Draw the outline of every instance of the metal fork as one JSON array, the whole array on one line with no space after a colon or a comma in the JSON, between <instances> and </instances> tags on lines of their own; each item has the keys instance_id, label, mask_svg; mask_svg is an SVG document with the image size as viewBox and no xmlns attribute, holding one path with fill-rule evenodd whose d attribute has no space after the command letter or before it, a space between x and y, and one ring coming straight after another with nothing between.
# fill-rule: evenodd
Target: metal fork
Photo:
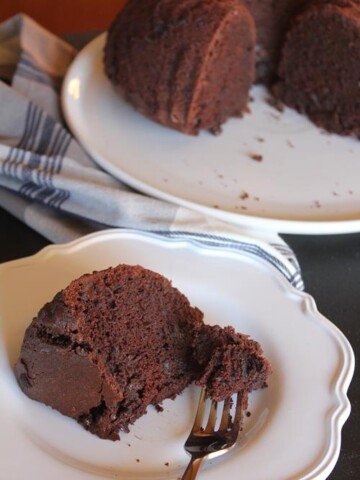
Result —
<instances>
[{"instance_id":1,"label":"metal fork","mask_svg":"<svg viewBox=\"0 0 360 480\"><path fill-rule=\"evenodd\" d=\"M225 400L219 428L215 431L216 422L218 415L218 402L211 401L210 411L206 427L202 428L205 420L204 416L206 407L206 389L203 388L200 395L198 407L193 427L184 447L187 452L191 455L191 460L181 480L195 480L202 464L206 460L215 458L226 453L235 446L239 433L243 417L243 395L240 393L237 394L235 414L231 417L230 412L233 402L231 398Z\"/></svg>"}]
</instances>

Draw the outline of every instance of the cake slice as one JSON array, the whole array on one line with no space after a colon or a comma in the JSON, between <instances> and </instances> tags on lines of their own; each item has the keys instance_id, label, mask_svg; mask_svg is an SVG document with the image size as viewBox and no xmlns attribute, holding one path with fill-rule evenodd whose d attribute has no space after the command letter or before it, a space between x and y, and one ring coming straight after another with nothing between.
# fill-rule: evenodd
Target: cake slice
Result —
<instances>
[{"instance_id":1,"label":"cake slice","mask_svg":"<svg viewBox=\"0 0 360 480\"><path fill-rule=\"evenodd\" d=\"M277 81L273 88L274 94L287 105L307 114L313 122L331 132L360 137L360 3L352 0L332 0L328 1L320 0L315 2L294 18L282 49Z\"/></svg>"},{"instance_id":2,"label":"cake slice","mask_svg":"<svg viewBox=\"0 0 360 480\"><path fill-rule=\"evenodd\" d=\"M234 0L130 0L109 29L105 49L105 72L117 89L139 112L153 120L191 135L197 135L202 128L218 133L220 127L229 117L241 117L246 110L249 97L249 90L255 76L255 27L253 19L247 9Z\"/></svg>"},{"instance_id":3,"label":"cake slice","mask_svg":"<svg viewBox=\"0 0 360 480\"><path fill-rule=\"evenodd\" d=\"M120 430L128 431L129 425L145 413L149 405L157 405L167 398L174 398L193 382L207 387L209 395L216 399L223 399L240 390L246 395L253 390L264 386L271 369L258 343L243 335L237 334L231 328L209 327L204 324L201 311L191 306L188 300L162 276L139 266L118 265L118 267L82 276L56 295L52 301L43 307L27 329L15 371L21 389L31 398L49 405L63 414L74 418L88 430L102 438L118 440Z\"/></svg>"}]
</instances>

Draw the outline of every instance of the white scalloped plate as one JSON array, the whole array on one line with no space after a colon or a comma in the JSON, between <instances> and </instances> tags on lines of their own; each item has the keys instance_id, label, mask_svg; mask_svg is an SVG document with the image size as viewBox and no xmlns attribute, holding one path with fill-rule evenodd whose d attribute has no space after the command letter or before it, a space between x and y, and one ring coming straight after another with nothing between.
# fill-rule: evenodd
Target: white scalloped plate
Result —
<instances>
[{"instance_id":1,"label":"white scalloped plate","mask_svg":"<svg viewBox=\"0 0 360 480\"><path fill-rule=\"evenodd\" d=\"M240 119L232 119L225 124L222 135L215 137L205 131L195 138L161 126L145 118L137 112L116 93L105 76L102 63L102 52L105 36L101 35L87 46L77 57L67 73L62 92L63 109L67 122L74 134L102 168L139 191L242 226L286 233L340 233L360 231L360 142L356 139L324 134L305 117L290 109L280 113L264 101L267 94L262 87L255 87L252 92L255 101L250 104L252 114ZM251 153L263 155L263 161L257 162L250 158Z\"/></svg>"},{"instance_id":2,"label":"white scalloped plate","mask_svg":"<svg viewBox=\"0 0 360 480\"><path fill-rule=\"evenodd\" d=\"M133 426L130 434L124 434L120 442L103 441L88 433L74 421L41 404L28 399L20 390L13 375L12 366L17 358L25 329L40 307L74 278L83 273L121 263L140 264L165 275L188 296L191 302L204 310L207 323L229 324L260 341L274 368L269 388L252 394L250 402L251 417L246 421L243 434L237 446L228 456L206 466L198 478L208 480L241 478L248 480L304 480L325 479L333 468L339 455L341 429L351 410L346 394L354 370L354 356L350 345L342 333L317 311L314 301L309 295L296 291L274 267L251 255L196 245L190 242L164 239L154 235L112 230L94 234L69 244L49 247L34 256L0 266L0 458L2 478L18 480L40 478L52 480L74 480L104 478L155 480L163 479L174 480L181 476L188 459L182 448L192 423L198 390L190 388L174 401L165 401L164 412L159 414L153 408Z\"/></svg>"}]
</instances>

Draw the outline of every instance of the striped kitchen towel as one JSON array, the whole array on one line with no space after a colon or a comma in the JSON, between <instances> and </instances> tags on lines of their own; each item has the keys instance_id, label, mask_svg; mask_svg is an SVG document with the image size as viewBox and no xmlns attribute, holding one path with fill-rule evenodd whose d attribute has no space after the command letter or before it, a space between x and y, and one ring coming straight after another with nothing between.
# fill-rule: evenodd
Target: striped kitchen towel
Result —
<instances>
[{"instance_id":1,"label":"striped kitchen towel","mask_svg":"<svg viewBox=\"0 0 360 480\"><path fill-rule=\"evenodd\" d=\"M136 192L97 167L93 161L64 125L60 107L59 96L62 80L76 52L71 46L44 29L27 16L19 15L0 25L0 206L8 211L53 242L65 242L94 231L110 227L127 228L143 230L178 239L185 238L193 242L245 252L260 257L274 265L297 289L304 289L299 266L291 249L276 235L243 233L238 227L215 220L175 205Z\"/></svg>"}]
</instances>

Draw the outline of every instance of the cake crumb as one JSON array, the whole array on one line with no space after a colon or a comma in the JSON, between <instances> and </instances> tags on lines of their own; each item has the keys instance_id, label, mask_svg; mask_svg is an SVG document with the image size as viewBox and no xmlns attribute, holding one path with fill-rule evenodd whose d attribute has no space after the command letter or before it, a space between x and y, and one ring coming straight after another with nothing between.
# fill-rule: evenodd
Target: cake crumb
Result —
<instances>
[{"instance_id":1,"label":"cake crumb","mask_svg":"<svg viewBox=\"0 0 360 480\"><path fill-rule=\"evenodd\" d=\"M270 95L269 94L266 98L266 101L268 105L274 108L278 111L282 113L284 110L284 105L281 101Z\"/></svg>"},{"instance_id":2,"label":"cake crumb","mask_svg":"<svg viewBox=\"0 0 360 480\"><path fill-rule=\"evenodd\" d=\"M167 467L169 467L169 462L166 462L164 465Z\"/></svg>"},{"instance_id":3,"label":"cake crumb","mask_svg":"<svg viewBox=\"0 0 360 480\"><path fill-rule=\"evenodd\" d=\"M223 130L221 126L215 126L217 127L212 127L210 130L209 128L209 132L215 136L219 136L222 132Z\"/></svg>"},{"instance_id":4,"label":"cake crumb","mask_svg":"<svg viewBox=\"0 0 360 480\"><path fill-rule=\"evenodd\" d=\"M248 154L249 158L250 158L255 161L259 162L263 161L263 156L259 154L254 153L250 153Z\"/></svg>"},{"instance_id":5,"label":"cake crumb","mask_svg":"<svg viewBox=\"0 0 360 480\"><path fill-rule=\"evenodd\" d=\"M260 143L264 143L265 141L265 139L261 137L256 137L256 140Z\"/></svg>"},{"instance_id":6,"label":"cake crumb","mask_svg":"<svg viewBox=\"0 0 360 480\"><path fill-rule=\"evenodd\" d=\"M339 194L335 191L332 192L333 196L339 196Z\"/></svg>"},{"instance_id":7,"label":"cake crumb","mask_svg":"<svg viewBox=\"0 0 360 480\"><path fill-rule=\"evenodd\" d=\"M251 412L249 411L247 411L246 414L247 417L250 417L251 416Z\"/></svg>"},{"instance_id":8,"label":"cake crumb","mask_svg":"<svg viewBox=\"0 0 360 480\"><path fill-rule=\"evenodd\" d=\"M164 409L161 405L157 404L156 406L155 404L155 408L158 413L160 413L164 411Z\"/></svg>"},{"instance_id":9,"label":"cake crumb","mask_svg":"<svg viewBox=\"0 0 360 480\"><path fill-rule=\"evenodd\" d=\"M316 201L315 199L314 204L316 208L321 208L321 205L319 201L317 199Z\"/></svg>"},{"instance_id":10,"label":"cake crumb","mask_svg":"<svg viewBox=\"0 0 360 480\"><path fill-rule=\"evenodd\" d=\"M241 206L242 211L243 210L247 210L247 207L243 206Z\"/></svg>"},{"instance_id":11,"label":"cake crumb","mask_svg":"<svg viewBox=\"0 0 360 480\"><path fill-rule=\"evenodd\" d=\"M219 205L213 205L214 210L215 209L219 209Z\"/></svg>"},{"instance_id":12,"label":"cake crumb","mask_svg":"<svg viewBox=\"0 0 360 480\"><path fill-rule=\"evenodd\" d=\"M291 148L294 148L294 144L289 140L286 141L287 145Z\"/></svg>"},{"instance_id":13,"label":"cake crumb","mask_svg":"<svg viewBox=\"0 0 360 480\"><path fill-rule=\"evenodd\" d=\"M245 200L249 198L249 194L245 191L243 191L239 196L239 197L241 200Z\"/></svg>"},{"instance_id":14,"label":"cake crumb","mask_svg":"<svg viewBox=\"0 0 360 480\"><path fill-rule=\"evenodd\" d=\"M224 177L224 175L220 174L216 175L219 177L217 178L223 179Z\"/></svg>"},{"instance_id":15,"label":"cake crumb","mask_svg":"<svg viewBox=\"0 0 360 480\"><path fill-rule=\"evenodd\" d=\"M131 444L128 443L128 445L127 443L128 447L131 447Z\"/></svg>"},{"instance_id":16,"label":"cake crumb","mask_svg":"<svg viewBox=\"0 0 360 480\"><path fill-rule=\"evenodd\" d=\"M140 459L137 458L136 461L138 463L140 463Z\"/></svg>"}]
</instances>

